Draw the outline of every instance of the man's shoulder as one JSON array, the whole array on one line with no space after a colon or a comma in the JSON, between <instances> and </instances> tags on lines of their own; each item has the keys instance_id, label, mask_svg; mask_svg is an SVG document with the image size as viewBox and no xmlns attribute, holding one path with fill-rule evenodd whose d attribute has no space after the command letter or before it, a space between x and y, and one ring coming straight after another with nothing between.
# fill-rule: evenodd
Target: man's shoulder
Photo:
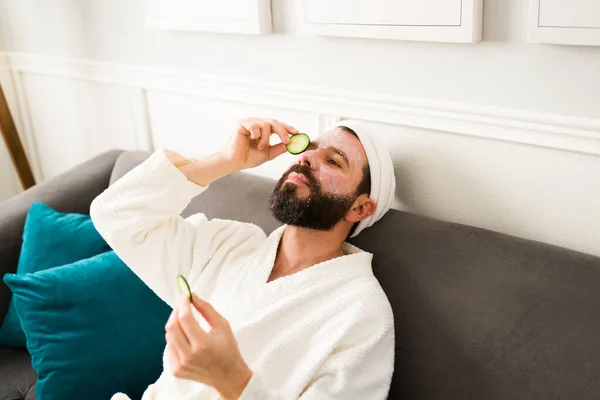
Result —
<instances>
[{"instance_id":1,"label":"man's shoulder","mask_svg":"<svg viewBox=\"0 0 600 400\"><path fill-rule=\"evenodd\" d=\"M364 280L353 288L353 294L344 298L336 307L335 317L328 321L335 325L338 330L344 333L338 344L342 346L352 346L361 343L370 343L374 342L389 343L393 349L394 333L394 317L391 306L387 297L376 281Z\"/></svg>"},{"instance_id":2,"label":"man's shoulder","mask_svg":"<svg viewBox=\"0 0 600 400\"><path fill-rule=\"evenodd\" d=\"M348 306L347 311L353 314L358 318L378 319L382 322L393 322L393 314L391 305L387 296L377 279L373 276L367 276L359 278L353 282L351 291L347 292L349 294L347 301Z\"/></svg>"}]
</instances>

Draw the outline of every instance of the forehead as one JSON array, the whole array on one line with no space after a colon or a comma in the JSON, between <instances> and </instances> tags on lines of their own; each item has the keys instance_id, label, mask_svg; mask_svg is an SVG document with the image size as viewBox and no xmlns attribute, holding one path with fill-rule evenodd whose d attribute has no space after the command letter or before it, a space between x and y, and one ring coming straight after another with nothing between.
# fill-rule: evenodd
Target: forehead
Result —
<instances>
[{"instance_id":1,"label":"forehead","mask_svg":"<svg viewBox=\"0 0 600 400\"><path fill-rule=\"evenodd\" d=\"M347 157L351 165L362 168L362 166L366 163L367 159L364 149L359 139L355 136L339 128L333 128L324 132L315 139L315 141L319 148L323 148L334 147L342 151Z\"/></svg>"}]
</instances>

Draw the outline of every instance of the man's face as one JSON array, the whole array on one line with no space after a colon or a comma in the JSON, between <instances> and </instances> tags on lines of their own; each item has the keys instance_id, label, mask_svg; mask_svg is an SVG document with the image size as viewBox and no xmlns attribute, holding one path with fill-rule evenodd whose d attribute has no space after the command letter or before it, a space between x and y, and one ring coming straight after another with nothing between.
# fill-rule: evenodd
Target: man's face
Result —
<instances>
[{"instance_id":1,"label":"man's face","mask_svg":"<svg viewBox=\"0 0 600 400\"><path fill-rule=\"evenodd\" d=\"M282 175L275 188L270 199L269 208L276 219L285 224L326 231L331 230L337 223L341 221L350 209L357 197L356 192L358 185L363 177L363 167L368 160L359 139L337 127L320 135L300 157L297 163L293 165Z\"/></svg>"}]
</instances>

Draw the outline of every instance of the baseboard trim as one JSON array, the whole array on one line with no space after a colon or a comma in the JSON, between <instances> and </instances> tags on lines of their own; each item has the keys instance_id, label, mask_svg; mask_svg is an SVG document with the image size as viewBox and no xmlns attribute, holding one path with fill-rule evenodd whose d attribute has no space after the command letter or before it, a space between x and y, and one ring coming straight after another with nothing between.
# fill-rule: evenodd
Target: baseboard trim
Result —
<instances>
[{"instance_id":1,"label":"baseboard trim","mask_svg":"<svg viewBox=\"0 0 600 400\"><path fill-rule=\"evenodd\" d=\"M172 92L222 100L311 112L349 118L355 118L497 140L520 143L600 156L600 119L573 116L473 104L406 97L379 93L345 90L267 81L259 81L170 70L122 65L85 60L69 59L45 55L14 53L0 53L0 68L7 68L24 73L40 74L112 84L137 87L150 91Z\"/></svg>"}]
</instances>

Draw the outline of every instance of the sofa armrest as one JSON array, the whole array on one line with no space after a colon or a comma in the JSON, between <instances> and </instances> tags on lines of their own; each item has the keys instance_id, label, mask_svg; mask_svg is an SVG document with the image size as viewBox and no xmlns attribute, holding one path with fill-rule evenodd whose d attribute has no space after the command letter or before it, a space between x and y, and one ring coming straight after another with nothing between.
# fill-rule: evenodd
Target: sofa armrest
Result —
<instances>
[{"instance_id":1,"label":"sofa armrest","mask_svg":"<svg viewBox=\"0 0 600 400\"><path fill-rule=\"evenodd\" d=\"M16 272L22 241L22 235L25 219L31 204L35 202L42 202L62 212L74 212L88 214L91 201L108 187L111 173L117 159L124 150L112 150L101 154L53 178L38 184L12 198L0 203L0 278L7 273L12 273ZM10 290L0 279L0 324L7 312L10 296Z\"/></svg>"}]
</instances>

